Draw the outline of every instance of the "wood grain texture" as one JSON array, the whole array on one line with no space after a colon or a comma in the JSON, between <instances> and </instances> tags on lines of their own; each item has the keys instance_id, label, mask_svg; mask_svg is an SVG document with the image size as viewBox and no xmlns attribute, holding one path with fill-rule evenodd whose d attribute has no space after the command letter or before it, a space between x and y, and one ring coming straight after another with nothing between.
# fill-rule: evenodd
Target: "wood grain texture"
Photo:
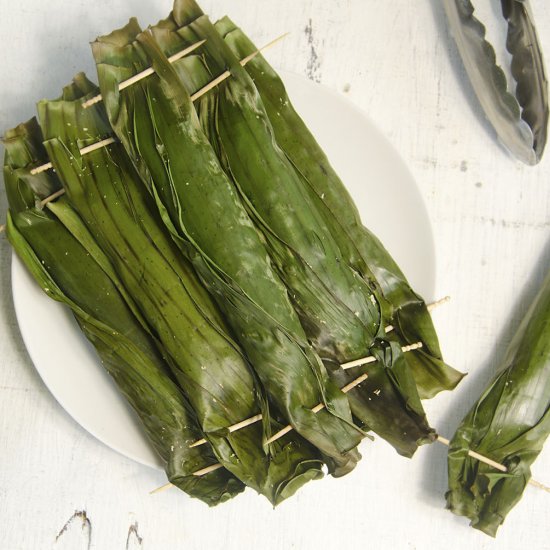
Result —
<instances>
[{"instance_id":1,"label":"wood grain texture","mask_svg":"<svg viewBox=\"0 0 550 550\"><path fill-rule=\"evenodd\" d=\"M433 424L449 437L499 363L509 340L539 286L550 263L550 153L533 169L508 158L483 118L447 31L440 2L409 0L261 0L203 0L202 7L214 17L227 13L261 44L288 30L292 35L267 55L276 66L304 75L344 94L370 116L407 162L423 194L434 229L438 263L438 295L451 294L453 302L434 313L445 354L451 364L470 373L456 393L443 395L427 405ZM174 490L152 497L147 492L165 482L164 476L114 453L85 432L62 410L37 376L19 335L10 293L10 250L5 237L0 237L0 548L4 550L58 548L124 549L283 548L287 549L362 548L422 549L427 548L550 548L546 524L550 507L548 493L529 488L519 506L511 513L496 542L467 527L467 522L443 510L446 484L445 448L422 448L413 462L401 458L380 441L363 444L364 460L350 476L310 484L275 511L251 491L213 511ZM137 15L143 26L155 22L170 10L170 0L31 1L4 3L0 23L1 45L0 129L5 129L34 114L33 104L42 97L54 97L78 69L94 74L88 42ZM543 49L550 58L550 11L542 1L532 1ZM547 447L535 465L534 477L550 486L550 452ZM4 192L0 193L0 221L5 217L6 203Z\"/></svg>"}]
</instances>

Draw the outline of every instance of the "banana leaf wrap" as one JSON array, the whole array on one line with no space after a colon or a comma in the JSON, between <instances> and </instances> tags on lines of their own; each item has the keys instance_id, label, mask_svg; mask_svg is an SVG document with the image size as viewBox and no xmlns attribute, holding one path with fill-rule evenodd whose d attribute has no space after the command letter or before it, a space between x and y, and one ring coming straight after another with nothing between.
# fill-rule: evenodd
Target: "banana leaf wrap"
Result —
<instances>
[{"instance_id":1,"label":"banana leaf wrap","mask_svg":"<svg viewBox=\"0 0 550 550\"><path fill-rule=\"evenodd\" d=\"M112 133L102 104L84 110L81 102L97 94L99 90L82 75L78 75L59 100L40 102L39 112L46 140L45 145L52 163L66 190L67 197L110 260L126 289L132 296L154 334L162 344L174 375L196 414L199 423L219 462L246 484L264 495L275 504L289 496L304 482L320 476L320 462L314 451L299 441L276 445L267 454L263 448L264 429L272 427L277 430L281 425L270 417L266 402L250 369L207 293L201 285L191 265L183 258L167 233L152 198L142 185L121 144L115 143L82 156L78 149L103 138ZM265 421L229 434L227 427L262 411Z\"/></svg>"},{"instance_id":2,"label":"banana leaf wrap","mask_svg":"<svg viewBox=\"0 0 550 550\"><path fill-rule=\"evenodd\" d=\"M125 27L97 40L93 45L102 93L111 123L146 185L155 197L164 220L183 252L193 263L203 282L223 310L271 402L297 431L327 456L330 468L334 475L343 475L354 467L360 456L355 448L364 435L353 423L347 398L329 378L323 365L310 346L282 282L273 269L267 250L232 184L223 171L200 125L190 97L166 58L158 48L149 32L141 33L136 21L132 20ZM119 93L118 84L151 65L157 73L132 86L131 90ZM311 409L321 401L328 407L316 415Z\"/></svg>"},{"instance_id":3,"label":"banana leaf wrap","mask_svg":"<svg viewBox=\"0 0 550 550\"><path fill-rule=\"evenodd\" d=\"M259 93L273 129L277 142L299 173L306 187L317 199L319 208L325 215L325 219L340 244L350 243L347 259L368 281L375 275L385 297L391 305L390 322L394 327L399 341L406 345L421 341L424 347L407 355L406 361L414 376L421 398L430 398L443 390L452 390L464 376L444 363L433 323L424 301L410 286L402 271L377 237L362 225L359 213L351 197L321 148L291 103L281 79L261 54L257 55L245 67ZM244 58L258 50L244 33L229 18L224 17L214 25L238 59Z\"/></svg>"},{"instance_id":4,"label":"banana leaf wrap","mask_svg":"<svg viewBox=\"0 0 550 550\"><path fill-rule=\"evenodd\" d=\"M30 170L48 160L42 144L42 135L35 118L5 133L3 142L6 147L4 177L9 205L7 235L16 253L48 296L70 308L84 334L95 348L102 363L140 419L146 436L163 461L170 482L191 496L198 498L212 506L233 497L244 489L244 485L225 469L219 469L201 477L193 476L194 472L218 462L211 449L207 447L189 449L189 444L201 436L200 428L184 396L170 376L168 367L157 349L156 344L137 319L134 306L125 295L111 265L65 198L61 197L44 209L39 208L40 201L61 188L55 174L50 171L31 176ZM66 228L61 219L71 220L71 232Z\"/></svg>"},{"instance_id":5,"label":"banana leaf wrap","mask_svg":"<svg viewBox=\"0 0 550 550\"><path fill-rule=\"evenodd\" d=\"M348 394L354 416L361 427L371 429L389 441L402 455L411 456L419 444L433 440L433 432L427 424L414 382L405 364L399 346L378 338L384 335L381 305L376 299L370 286L356 271L342 261L342 255L295 171L275 142L271 127L253 84L206 17L197 15L201 10L191 1L176 2L172 15L151 29L165 54L170 55L205 37L208 41L194 54L181 59L173 64L184 84L192 94L229 66L232 76L195 102L201 123L228 174L234 182L251 217L265 237L272 260L286 285L309 339L327 366L333 379L342 386L359 376L365 369L340 370L338 364L372 353L381 361L368 366L369 378ZM338 293L333 292L335 285L340 287ZM367 304L361 313L360 303Z\"/></svg>"},{"instance_id":6,"label":"banana leaf wrap","mask_svg":"<svg viewBox=\"0 0 550 550\"><path fill-rule=\"evenodd\" d=\"M449 490L446 495L448 508L455 513L470 518L472 526L494 537L508 513L518 503L531 476L530 467L542 449L545 441L550 433L550 272L540 291L519 327L507 350L505 358L495 377L460 425L451 442L448 456ZM507 472L503 473L468 456L469 449L489 457L507 467Z\"/></svg>"}]
</instances>

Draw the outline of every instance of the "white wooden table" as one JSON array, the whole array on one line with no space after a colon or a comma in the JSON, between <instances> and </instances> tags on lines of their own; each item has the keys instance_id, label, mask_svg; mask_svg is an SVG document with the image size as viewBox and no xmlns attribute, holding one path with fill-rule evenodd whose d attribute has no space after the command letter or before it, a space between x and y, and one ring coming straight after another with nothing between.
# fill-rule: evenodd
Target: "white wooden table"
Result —
<instances>
[{"instance_id":1,"label":"white wooden table","mask_svg":"<svg viewBox=\"0 0 550 550\"><path fill-rule=\"evenodd\" d=\"M232 0L203 0L202 8L214 17L227 13L260 44L287 30L292 35L267 55L277 67L300 73L342 93L366 111L403 156L423 193L435 232L438 270L437 295L451 294L452 303L434 314L447 361L470 374L455 393L443 395L427 405L433 425L449 436L493 372L550 263L550 151L539 166L531 169L511 159L497 144L473 96L446 28L438 0ZM443 508L446 485L445 448L423 447L412 462L401 458L380 441L362 446L364 460L350 476L310 484L276 510L250 491L229 503L212 510L174 490L152 497L148 491L166 481L162 474L126 459L88 435L61 408L42 383L28 357L18 331L11 298L9 245L3 235L0 239L0 549L167 549L240 548L283 549L366 548L419 549L509 548L550 549L550 495L530 487L494 541L471 528ZM1 1L0 35L3 51L0 61L0 128L4 130L32 116L34 103L42 97L55 97L78 69L94 74L88 42L125 22L133 14L146 26L166 15L171 6L169 0L142 2L135 0L23 0L16 2ZM532 0L544 50L550 60L550 10L542 0ZM548 447L534 466L534 477L550 486L550 451ZM484 13L490 14L498 2L477 0ZM5 218L6 203L3 191L0 195L1 220Z\"/></svg>"}]
</instances>

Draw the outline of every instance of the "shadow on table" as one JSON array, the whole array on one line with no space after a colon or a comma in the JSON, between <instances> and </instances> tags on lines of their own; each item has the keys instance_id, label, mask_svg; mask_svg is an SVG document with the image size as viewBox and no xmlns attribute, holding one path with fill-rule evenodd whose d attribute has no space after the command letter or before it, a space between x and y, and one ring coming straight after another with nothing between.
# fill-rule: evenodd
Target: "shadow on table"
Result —
<instances>
[{"instance_id":1,"label":"shadow on table","mask_svg":"<svg viewBox=\"0 0 550 550\"><path fill-rule=\"evenodd\" d=\"M550 240L546 245L539 261L529 277L522 291L516 296L512 310L507 320L503 321L501 330L496 340L490 359L469 373L454 392L447 394L452 401L452 406L441 420L439 427L448 431L441 434L451 438L455 432L463 418L477 400L494 375L496 370L503 361L509 344L527 311L539 291L548 272L550 264ZM444 505L444 495L447 490L447 475L441 476L440 472L447 472L447 447L435 442L426 457L422 479L422 487L428 497Z\"/></svg>"}]
</instances>

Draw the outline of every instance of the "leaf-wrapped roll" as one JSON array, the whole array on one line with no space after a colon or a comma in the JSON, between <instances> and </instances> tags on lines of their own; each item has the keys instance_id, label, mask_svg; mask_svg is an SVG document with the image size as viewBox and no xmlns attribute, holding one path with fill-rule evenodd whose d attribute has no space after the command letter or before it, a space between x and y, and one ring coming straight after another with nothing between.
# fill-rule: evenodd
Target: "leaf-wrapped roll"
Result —
<instances>
[{"instance_id":1,"label":"leaf-wrapped roll","mask_svg":"<svg viewBox=\"0 0 550 550\"><path fill-rule=\"evenodd\" d=\"M13 248L42 289L52 298L69 307L87 338L94 346L104 366L141 420L146 436L164 462L169 480L183 491L213 506L243 491L244 485L225 469L219 469L201 477L193 476L194 472L218 463L209 446L189 449L189 444L201 436L201 430L185 398L169 374L169 370L154 341L138 320L139 314L122 287L110 263L63 196L43 210L37 204L60 188L56 175L50 171L32 176L31 169L47 161L37 120L33 119L5 133L3 142L6 148L4 176L9 205L7 233ZM71 221L71 232L61 223L62 219Z\"/></svg>"},{"instance_id":2,"label":"leaf-wrapped roll","mask_svg":"<svg viewBox=\"0 0 550 550\"><path fill-rule=\"evenodd\" d=\"M451 442L448 456L449 490L446 495L448 508L455 513L470 518L472 526L494 536L510 510L517 504L531 476L530 467L539 454L550 431L550 273L509 345L505 358L495 377L461 423ZM494 460L507 468L507 472L501 472L469 456L468 450L473 450Z\"/></svg>"},{"instance_id":3,"label":"leaf-wrapped roll","mask_svg":"<svg viewBox=\"0 0 550 550\"><path fill-rule=\"evenodd\" d=\"M256 55L245 67L260 95L278 143L300 174L306 187L315 194L325 215L326 222L333 228L333 234L339 237L339 244L348 243L348 260L368 279L373 273L393 310L389 320L394 327L399 340L405 345L420 341L424 347L407 355L405 360L414 375L421 399L432 397L440 391L453 389L464 376L443 362L436 332L424 300L412 289L403 273L379 239L362 224L359 213L351 197L321 148L294 108L287 94L282 80L262 55ZM225 17L214 25L239 60L250 55L258 49L229 18ZM354 254L359 254L360 262Z\"/></svg>"}]
</instances>

